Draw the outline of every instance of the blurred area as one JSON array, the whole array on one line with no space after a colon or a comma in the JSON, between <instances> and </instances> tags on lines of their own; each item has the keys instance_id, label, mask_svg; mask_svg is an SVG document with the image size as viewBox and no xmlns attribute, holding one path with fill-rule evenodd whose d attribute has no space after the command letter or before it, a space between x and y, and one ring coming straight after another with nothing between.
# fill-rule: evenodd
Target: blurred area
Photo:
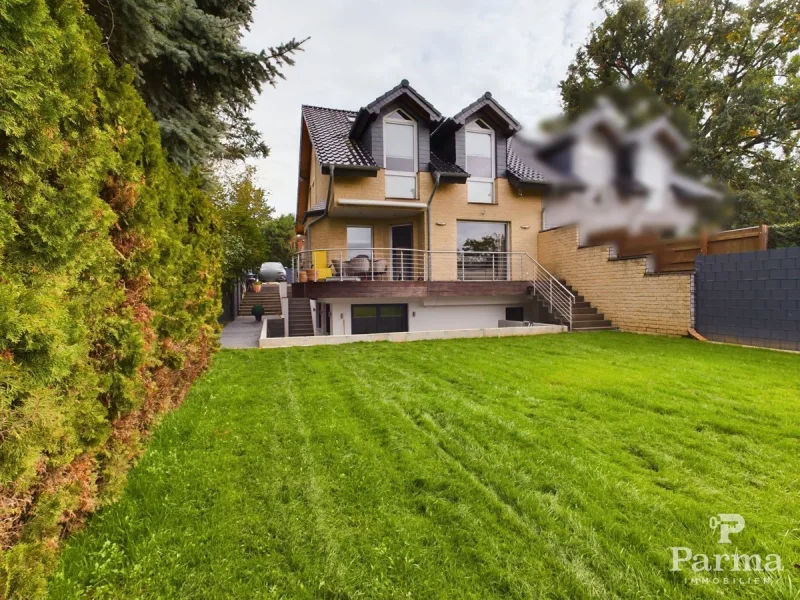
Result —
<instances>
[{"instance_id":1,"label":"blurred area","mask_svg":"<svg viewBox=\"0 0 800 600\"><path fill-rule=\"evenodd\" d=\"M543 229L577 225L582 246L613 242L623 254L635 250L640 254L662 255L663 244L706 236L722 229L731 212L731 204L723 187L685 168L685 158L690 152L689 136L683 129L681 116L652 96L642 97L631 91L617 90L613 100L607 95L595 97L588 110L575 114L568 120L549 121L541 126L547 134L535 140L514 138L511 150L527 163L535 165L553 185L545 194L543 201Z\"/></svg>"}]
</instances>

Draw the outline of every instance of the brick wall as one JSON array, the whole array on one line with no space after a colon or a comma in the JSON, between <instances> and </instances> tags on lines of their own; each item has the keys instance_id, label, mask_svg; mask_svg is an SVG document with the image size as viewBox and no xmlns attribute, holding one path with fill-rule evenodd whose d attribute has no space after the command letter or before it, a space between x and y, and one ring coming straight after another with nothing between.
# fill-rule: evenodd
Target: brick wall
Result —
<instances>
[{"instance_id":1,"label":"brick wall","mask_svg":"<svg viewBox=\"0 0 800 600\"><path fill-rule=\"evenodd\" d=\"M691 295L692 275L686 274L646 275L646 259L609 260L608 246L578 248L578 229L573 226L538 232L538 261L554 275L564 279L618 327L623 330L678 335L685 335L690 327L692 318Z\"/></svg>"},{"instance_id":2,"label":"brick wall","mask_svg":"<svg viewBox=\"0 0 800 600\"><path fill-rule=\"evenodd\" d=\"M700 256L696 257L696 315L698 332L711 340L793 350L800 350L800 247L733 254Z\"/></svg>"},{"instance_id":3,"label":"brick wall","mask_svg":"<svg viewBox=\"0 0 800 600\"><path fill-rule=\"evenodd\" d=\"M467 202L468 186L464 184L440 184L431 207L431 250L452 251L457 250L457 223L461 220L504 222L508 224L508 244L510 252L526 252L535 258L537 253L537 236L541 226L541 195L537 192L524 192L520 195L505 178L496 178L495 183L496 204L477 204ZM457 260L455 254L434 254L432 258L432 272L435 280L453 280L457 278ZM510 265L511 277L519 280L521 271L530 266L531 261L518 256L511 258ZM426 173L422 178L421 192L427 200L433 187L433 178Z\"/></svg>"},{"instance_id":4,"label":"brick wall","mask_svg":"<svg viewBox=\"0 0 800 600\"><path fill-rule=\"evenodd\" d=\"M455 280L457 276L457 255L450 253L457 249L457 224L459 220L482 220L508 223L509 251L529 253L535 259L537 252L537 236L541 226L541 194L537 192L517 192L506 178L497 178L495 184L496 204L468 204L466 184L440 184L431 206L431 248L449 253L434 254L431 263L435 280ZM383 248L389 248L391 225L411 223L414 227L414 247L421 250L427 246L425 211L409 211L409 216L388 218L362 218L329 216L312 226L310 249L331 248L346 248L346 230L348 225L369 225L373 227L373 246ZM377 177L334 177L334 206L338 206L338 199L359 199L380 200L384 198L384 170L380 170ZM433 189L434 181L431 174L421 171L418 175L418 200L426 203ZM511 260L510 269L513 278L518 279L523 269L530 270L531 262L520 256Z\"/></svg>"}]
</instances>

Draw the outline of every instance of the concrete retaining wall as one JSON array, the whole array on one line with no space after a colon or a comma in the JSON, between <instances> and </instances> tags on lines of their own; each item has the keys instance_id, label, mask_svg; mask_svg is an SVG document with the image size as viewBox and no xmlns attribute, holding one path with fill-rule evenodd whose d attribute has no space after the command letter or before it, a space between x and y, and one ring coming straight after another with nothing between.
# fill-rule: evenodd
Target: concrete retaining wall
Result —
<instances>
[{"instance_id":1,"label":"concrete retaining wall","mask_svg":"<svg viewBox=\"0 0 800 600\"><path fill-rule=\"evenodd\" d=\"M515 327L429 331L406 332L360 335L340 335L279 338L267 338L264 334L259 342L259 348L280 348L298 346L332 345L349 343L386 341L393 342L407 342L427 340L496 337L527 336L567 332L567 328L559 325L542 325L530 327Z\"/></svg>"}]
</instances>

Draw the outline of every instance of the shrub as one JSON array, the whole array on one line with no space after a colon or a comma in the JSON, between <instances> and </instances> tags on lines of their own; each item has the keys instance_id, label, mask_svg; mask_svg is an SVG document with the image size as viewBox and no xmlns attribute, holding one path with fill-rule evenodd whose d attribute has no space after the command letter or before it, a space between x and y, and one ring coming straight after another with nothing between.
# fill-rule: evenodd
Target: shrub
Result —
<instances>
[{"instance_id":1,"label":"shrub","mask_svg":"<svg viewBox=\"0 0 800 600\"><path fill-rule=\"evenodd\" d=\"M124 485L126 471L140 454L146 432L160 414L179 403L194 378L205 368L216 345L220 276L219 222L199 172L186 175L165 159L157 126L132 85L132 71L113 66L95 25L79 0L8 0L0 11L0 190L0 598L41 596L62 535L78 526L88 513L115 499Z\"/></svg>"},{"instance_id":2,"label":"shrub","mask_svg":"<svg viewBox=\"0 0 800 600\"><path fill-rule=\"evenodd\" d=\"M255 304L251 309L251 314L257 318L258 319L259 319L264 315L265 311L264 307L259 304Z\"/></svg>"},{"instance_id":3,"label":"shrub","mask_svg":"<svg viewBox=\"0 0 800 600\"><path fill-rule=\"evenodd\" d=\"M773 225L769 227L768 245L770 249L775 248L782 248L800 246L800 222L778 225Z\"/></svg>"}]
</instances>

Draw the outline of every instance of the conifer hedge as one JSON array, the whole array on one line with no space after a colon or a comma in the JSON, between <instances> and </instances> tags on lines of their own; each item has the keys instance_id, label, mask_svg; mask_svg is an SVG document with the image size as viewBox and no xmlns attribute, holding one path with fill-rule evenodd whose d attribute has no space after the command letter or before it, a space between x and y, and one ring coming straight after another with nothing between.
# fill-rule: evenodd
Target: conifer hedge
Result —
<instances>
[{"instance_id":1,"label":"conifer hedge","mask_svg":"<svg viewBox=\"0 0 800 600\"><path fill-rule=\"evenodd\" d=\"M166 159L155 122L132 85L132 71L113 66L98 29L79 0L4 0L0 5L0 597L27 598L41 595L62 536L79 525L86 515L119 495L127 469L141 452L143 435L158 416L179 403L193 379L205 368L217 344L220 274L219 222L200 173L185 175Z\"/></svg>"}]
</instances>

